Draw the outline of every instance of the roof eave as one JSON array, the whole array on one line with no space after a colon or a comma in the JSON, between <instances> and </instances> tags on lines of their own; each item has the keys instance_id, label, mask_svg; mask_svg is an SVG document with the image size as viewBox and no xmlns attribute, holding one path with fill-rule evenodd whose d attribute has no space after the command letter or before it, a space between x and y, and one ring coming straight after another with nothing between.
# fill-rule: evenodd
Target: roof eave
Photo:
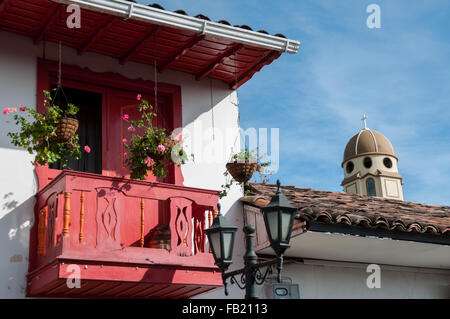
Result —
<instances>
[{"instance_id":1,"label":"roof eave","mask_svg":"<svg viewBox=\"0 0 450 319\"><path fill-rule=\"evenodd\" d=\"M51 1L68 5L75 4L85 9L147 22L179 29L189 30L201 34L215 36L231 40L240 43L273 50L283 52L294 54L298 52L300 42L298 41L262 33L239 28L219 23L184 15L123 0L51 0Z\"/></svg>"},{"instance_id":2,"label":"roof eave","mask_svg":"<svg viewBox=\"0 0 450 319\"><path fill-rule=\"evenodd\" d=\"M447 236L437 235L426 233L404 232L397 232L392 230L378 229L369 229L353 225L331 224L315 221L310 221L308 231L327 233L337 233L349 235L358 236L377 238L381 239L385 238L414 242L444 245L450 246L450 237Z\"/></svg>"}]
</instances>

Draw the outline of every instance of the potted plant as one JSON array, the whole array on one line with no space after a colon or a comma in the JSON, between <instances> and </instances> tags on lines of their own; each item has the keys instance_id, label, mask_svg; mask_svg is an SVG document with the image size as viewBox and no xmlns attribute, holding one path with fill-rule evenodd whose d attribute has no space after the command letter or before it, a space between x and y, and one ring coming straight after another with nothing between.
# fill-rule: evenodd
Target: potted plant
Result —
<instances>
[{"instance_id":1,"label":"potted plant","mask_svg":"<svg viewBox=\"0 0 450 319\"><path fill-rule=\"evenodd\" d=\"M240 183L244 183L248 181L252 177L256 170L261 168L263 164L259 161L254 151L250 151L247 149L245 149L240 152L233 155L231 161L226 164L226 169L236 181Z\"/></svg>"},{"instance_id":2,"label":"potted plant","mask_svg":"<svg viewBox=\"0 0 450 319\"><path fill-rule=\"evenodd\" d=\"M78 121L73 118L78 112L78 107L69 103L64 110L54 103L49 91L44 91L44 105L45 111L40 113L33 109L20 105L18 113L17 108L4 108L3 114L15 113L14 118L15 122L21 129L17 132L9 132L8 135L11 139L12 144L26 149L31 154L36 153L34 162L43 165L61 161L62 168L67 166L67 155L79 160L81 156L77 133Z\"/></svg>"},{"instance_id":3,"label":"potted plant","mask_svg":"<svg viewBox=\"0 0 450 319\"><path fill-rule=\"evenodd\" d=\"M138 121L129 120L129 114L123 114L122 119L130 123L128 130L132 135L131 141L122 140L128 150L126 157L125 163L131 172L130 178L142 180L148 175L149 170L157 177L163 178L167 175L166 168L166 163L171 162L177 165L185 164L187 160L187 156L182 147L181 143L169 135L164 128L158 128L152 124L153 119L158 115L153 111L153 106L149 104L147 100L142 99L140 93L136 97L140 102L137 110L141 113L141 117Z\"/></svg>"},{"instance_id":4,"label":"potted plant","mask_svg":"<svg viewBox=\"0 0 450 319\"><path fill-rule=\"evenodd\" d=\"M268 182L267 175L272 173L266 169L271 163L267 161L263 161L263 156L258 157L256 151L250 151L246 148L240 152L232 155L231 159L226 165L227 170L223 173L226 179L226 184L221 185L222 189L221 193L219 195L219 199L227 196L229 190L233 184L240 184L244 190L244 195L246 194L248 187L248 182L252 177L256 171L258 172L263 184ZM229 178L231 174L231 178Z\"/></svg>"}]
</instances>

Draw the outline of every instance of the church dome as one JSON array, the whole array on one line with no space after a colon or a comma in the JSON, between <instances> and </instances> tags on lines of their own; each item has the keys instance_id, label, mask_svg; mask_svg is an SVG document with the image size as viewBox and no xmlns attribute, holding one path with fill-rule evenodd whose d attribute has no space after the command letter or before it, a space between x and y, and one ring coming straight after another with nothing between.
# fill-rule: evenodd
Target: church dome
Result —
<instances>
[{"instance_id":1,"label":"church dome","mask_svg":"<svg viewBox=\"0 0 450 319\"><path fill-rule=\"evenodd\" d=\"M376 131L365 128L351 138L347 144L344 153L342 165L347 161L353 158L366 154L371 154L376 155L376 154L392 156L398 160L393 147L389 140L385 136L380 133Z\"/></svg>"}]
</instances>

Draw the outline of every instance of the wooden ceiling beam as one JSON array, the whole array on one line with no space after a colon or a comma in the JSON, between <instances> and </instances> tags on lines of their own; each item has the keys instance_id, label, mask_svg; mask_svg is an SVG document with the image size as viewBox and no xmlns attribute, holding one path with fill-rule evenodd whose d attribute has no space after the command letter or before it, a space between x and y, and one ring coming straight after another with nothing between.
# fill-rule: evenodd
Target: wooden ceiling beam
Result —
<instances>
[{"instance_id":1,"label":"wooden ceiling beam","mask_svg":"<svg viewBox=\"0 0 450 319\"><path fill-rule=\"evenodd\" d=\"M145 42L153 36L156 36L157 32L161 29L157 26L153 28L148 32L137 42L135 46L128 51L125 55L120 58L120 64L124 64L136 53L142 48Z\"/></svg>"},{"instance_id":2,"label":"wooden ceiling beam","mask_svg":"<svg viewBox=\"0 0 450 319\"><path fill-rule=\"evenodd\" d=\"M105 20L103 24L94 31L91 35L78 49L78 55L81 55L85 53L99 37L101 37L104 32L118 19L115 17L109 17L109 18Z\"/></svg>"},{"instance_id":3,"label":"wooden ceiling beam","mask_svg":"<svg viewBox=\"0 0 450 319\"><path fill-rule=\"evenodd\" d=\"M10 1L11 3L11 0L2 0L4 1L0 3L0 15L1 15L6 11L7 5Z\"/></svg>"},{"instance_id":4,"label":"wooden ceiling beam","mask_svg":"<svg viewBox=\"0 0 450 319\"><path fill-rule=\"evenodd\" d=\"M162 72L169 67L169 65L181 58L185 53L205 38L205 35L197 35L192 39L183 47L181 48L174 54L161 64L161 66L157 68L159 72Z\"/></svg>"},{"instance_id":5,"label":"wooden ceiling beam","mask_svg":"<svg viewBox=\"0 0 450 319\"><path fill-rule=\"evenodd\" d=\"M49 13L44 20L44 22L41 27L39 31L34 38L34 44L37 45L42 41L45 35L48 31L52 25L53 25L60 16L61 7L57 4L56 4L50 9Z\"/></svg>"},{"instance_id":6,"label":"wooden ceiling beam","mask_svg":"<svg viewBox=\"0 0 450 319\"><path fill-rule=\"evenodd\" d=\"M245 70L244 70L242 75L238 78L236 82L231 82L230 85L230 89L235 90L248 80L248 78L250 78L264 66L271 63L271 62L279 57L282 53L283 52L273 51L269 51L271 52L267 54L257 62L249 67Z\"/></svg>"},{"instance_id":7,"label":"wooden ceiling beam","mask_svg":"<svg viewBox=\"0 0 450 319\"><path fill-rule=\"evenodd\" d=\"M152 284L147 288L133 295L135 296L132 297L139 298L147 298L147 295L150 293L154 293L155 291L159 291L165 289L166 289L171 286L170 285L166 285L158 284L154 285Z\"/></svg>"},{"instance_id":8,"label":"wooden ceiling beam","mask_svg":"<svg viewBox=\"0 0 450 319\"><path fill-rule=\"evenodd\" d=\"M201 80L206 77L218 67L224 60L232 55L233 55L238 51L245 45L241 44L235 44L226 50L216 58L213 62L195 76L197 81Z\"/></svg>"}]
</instances>

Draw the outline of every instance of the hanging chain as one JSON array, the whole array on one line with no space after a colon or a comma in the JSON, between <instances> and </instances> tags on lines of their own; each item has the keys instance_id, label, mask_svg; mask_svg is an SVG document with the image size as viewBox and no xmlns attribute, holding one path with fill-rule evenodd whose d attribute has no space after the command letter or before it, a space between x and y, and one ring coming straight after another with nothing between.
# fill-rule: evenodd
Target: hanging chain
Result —
<instances>
[{"instance_id":1,"label":"hanging chain","mask_svg":"<svg viewBox=\"0 0 450 319\"><path fill-rule=\"evenodd\" d=\"M155 58L154 63L154 85L155 103L155 107L157 112L158 112L158 108L157 93L157 86L158 82L157 75L157 63Z\"/></svg>"},{"instance_id":2,"label":"hanging chain","mask_svg":"<svg viewBox=\"0 0 450 319\"><path fill-rule=\"evenodd\" d=\"M57 86L56 91L53 98L52 105L54 104L57 98L58 93L61 91L65 99L67 104L69 103L68 100L68 99L62 87L62 45L61 41L59 41L58 48L58 73Z\"/></svg>"},{"instance_id":3,"label":"hanging chain","mask_svg":"<svg viewBox=\"0 0 450 319\"><path fill-rule=\"evenodd\" d=\"M62 48L61 41L59 41L59 52L58 69L58 82L57 84L58 88L61 87L61 76L62 70L61 72L62 66L61 67L62 61Z\"/></svg>"},{"instance_id":4,"label":"hanging chain","mask_svg":"<svg viewBox=\"0 0 450 319\"><path fill-rule=\"evenodd\" d=\"M235 89L236 95L236 106L238 110L238 128L240 128L240 114L238 102L238 98L237 81L237 63L238 53L236 50L235 54L234 63L234 86L237 88ZM241 134L237 134L234 142L232 147L231 148L229 159L231 162L233 155L233 151L236 145L237 140L240 135Z\"/></svg>"},{"instance_id":5,"label":"hanging chain","mask_svg":"<svg viewBox=\"0 0 450 319\"><path fill-rule=\"evenodd\" d=\"M44 34L43 41L43 59L45 62L46 58L46 41L45 36Z\"/></svg>"},{"instance_id":6,"label":"hanging chain","mask_svg":"<svg viewBox=\"0 0 450 319\"><path fill-rule=\"evenodd\" d=\"M215 139L215 128L214 113L213 96L213 81L211 77L210 79L210 99L211 107L212 125L212 130L213 142Z\"/></svg>"},{"instance_id":7,"label":"hanging chain","mask_svg":"<svg viewBox=\"0 0 450 319\"><path fill-rule=\"evenodd\" d=\"M158 103L158 87L157 64L156 55L155 53L154 66L154 86L155 106L155 111L158 117L159 114L162 119L162 123L161 124L163 127L164 128L168 129L165 116L161 111L161 113L159 112ZM156 36L154 32L153 37L153 44L155 48L156 46Z\"/></svg>"},{"instance_id":8,"label":"hanging chain","mask_svg":"<svg viewBox=\"0 0 450 319\"><path fill-rule=\"evenodd\" d=\"M236 89L235 89L237 93L237 63L238 51L235 52L234 67L235 65L234 72L234 76L235 80L234 82Z\"/></svg>"},{"instance_id":9,"label":"hanging chain","mask_svg":"<svg viewBox=\"0 0 450 319\"><path fill-rule=\"evenodd\" d=\"M158 103L158 84L157 69L158 71L157 64L156 55L155 53L154 64L154 86L155 106L155 111L158 117L159 114L162 119L162 124L161 122L162 127L168 129L167 123L166 121L165 114L159 112ZM156 49L156 31L153 35L153 44Z\"/></svg>"}]
</instances>

